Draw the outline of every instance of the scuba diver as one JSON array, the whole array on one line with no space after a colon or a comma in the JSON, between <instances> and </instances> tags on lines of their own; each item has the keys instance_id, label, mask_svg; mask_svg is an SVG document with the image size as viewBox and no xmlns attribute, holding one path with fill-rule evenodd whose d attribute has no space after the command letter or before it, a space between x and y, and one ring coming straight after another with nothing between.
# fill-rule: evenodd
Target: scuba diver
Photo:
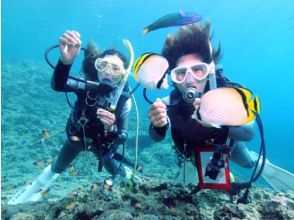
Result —
<instances>
[{"instance_id":1,"label":"scuba diver","mask_svg":"<svg viewBox=\"0 0 294 220\"><path fill-rule=\"evenodd\" d=\"M241 141L248 141L252 139L254 135L253 127L252 123L247 124L239 127L225 127L217 128L204 126L191 118L195 110L195 105L199 105L199 100L200 96L209 90L209 70L207 70L213 61L216 62L220 57L220 47L211 54L209 36L210 23L207 23L203 26L195 25L189 26L185 29L181 28L175 37L171 36L166 39L162 53L163 57L167 58L171 72L171 78L174 84L175 88L170 94L170 96L162 100L158 99L151 107L149 111L149 117L151 121L150 132L151 137L157 141L162 140L165 136L168 126L170 126L173 140L178 153L186 158L190 159L193 147L201 146L209 143L224 144L229 137L235 140L233 149L239 148L237 156L232 150L232 159L239 164L245 167L250 167L254 164L249 156L244 145ZM218 87L222 87L227 86L227 82L220 78L216 78Z\"/></svg>"},{"instance_id":2,"label":"scuba diver","mask_svg":"<svg viewBox=\"0 0 294 220\"><path fill-rule=\"evenodd\" d=\"M126 81L128 74L133 62L133 52L130 44L125 43L130 52L130 63L128 64L127 60L123 54L116 50L112 49L106 50L102 53L90 42L85 50L85 57L83 61L82 70L85 76L81 81L75 80L69 77L70 70L75 58L80 53L81 46L80 34L76 31L66 31L59 39L59 47L61 55L52 75L51 84L52 89L59 92L73 92L78 97L71 112L66 125L66 129L67 138L56 160L45 169L38 178L34 181L26 188L9 201L9 204L16 204L31 201L38 201L41 197L42 191L47 190L53 180L66 169L81 151L90 151L94 153L99 160L98 171L101 172L103 167L111 174L111 178L107 178L106 184L112 185L116 175L120 175L126 179L130 179L133 177L132 170L127 167L120 165L113 159L119 146L125 143L128 137L127 128L132 103L130 97L129 88Z\"/></svg>"},{"instance_id":3,"label":"scuba diver","mask_svg":"<svg viewBox=\"0 0 294 220\"><path fill-rule=\"evenodd\" d=\"M273 165L267 160L265 160L265 153L261 156L253 152L249 152L244 142L249 141L254 137L254 127L253 118L244 120L244 122L238 126L214 126L214 124L205 123L204 118L199 112L199 108L204 106L201 100L209 91L219 87L228 88L229 92L238 91L239 96L245 101L250 93L244 88L238 84L229 81L222 73L222 69L217 70L215 64L221 59L221 50L220 45L216 50L212 48L210 41L212 38L209 33L210 29L210 23L203 24L190 24L180 28L175 35L170 35L166 38L162 52L162 56L168 61L169 66L167 70L163 70L164 74L160 82L168 72L175 88L171 92L169 96L161 99L158 98L152 105L148 113L151 123L149 130L149 134L154 141L160 141L165 138L167 129L170 127L175 150L177 154L179 163L180 170L176 176L176 182L185 184L192 183L197 183L195 167L199 170L203 169L197 167L197 158L195 154L195 149L205 146L211 145L216 146L230 146L230 159L239 165L246 168L254 168L253 174L259 165L259 176L264 167L262 175L273 188L280 190L294 189L293 174L290 173ZM220 157L214 155L220 155L216 151L205 169L205 176L215 179L221 167L219 165ZM156 73L158 68L166 68L163 61L158 60L158 64L154 61L152 65L145 66L143 71L135 74L144 74L148 68L149 75L153 67ZM255 99L255 105L244 105L246 112L252 111L259 113L260 108L257 109L259 104L257 99ZM135 68L140 69L139 65L143 66L147 59L145 54L142 59L135 63ZM226 115L216 115L214 119L236 120L233 117ZM206 99L205 106L214 105L214 99ZM185 163L191 165L195 169L185 170L183 169ZM228 103L229 99L225 95L219 99L224 103ZM233 116L239 116L242 112L234 112ZM251 179L249 184L247 184L247 191L253 180ZM264 158L263 164L260 163L260 158ZM157 84L157 88L160 88L160 84ZM211 116L208 111L207 117ZM229 122L234 124L234 120Z\"/></svg>"}]
</instances>

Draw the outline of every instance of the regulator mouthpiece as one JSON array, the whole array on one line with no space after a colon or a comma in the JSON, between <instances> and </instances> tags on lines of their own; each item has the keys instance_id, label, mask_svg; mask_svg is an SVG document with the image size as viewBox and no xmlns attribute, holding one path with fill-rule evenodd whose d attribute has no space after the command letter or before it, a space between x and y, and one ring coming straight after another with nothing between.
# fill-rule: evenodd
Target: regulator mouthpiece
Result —
<instances>
[{"instance_id":1,"label":"regulator mouthpiece","mask_svg":"<svg viewBox=\"0 0 294 220\"><path fill-rule=\"evenodd\" d=\"M191 103L194 103L195 99L200 97L201 94L193 87L189 87L187 88L182 92L182 96L185 102L193 104Z\"/></svg>"}]
</instances>

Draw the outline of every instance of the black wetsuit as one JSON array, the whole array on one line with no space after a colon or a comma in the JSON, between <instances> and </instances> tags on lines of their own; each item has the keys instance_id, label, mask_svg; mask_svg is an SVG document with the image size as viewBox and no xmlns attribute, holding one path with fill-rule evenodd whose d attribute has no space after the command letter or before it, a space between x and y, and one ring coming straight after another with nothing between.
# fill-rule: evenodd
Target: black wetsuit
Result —
<instances>
[{"instance_id":1,"label":"black wetsuit","mask_svg":"<svg viewBox=\"0 0 294 220\"><path fill-rule=\"evenodd\" d=\"M119 172L123 177L125 174L125 169L118 169L118 168L115 162L112 158L118 147L126 141L128 136L127 131L129 113L131 109L131 101L128 96L122 95L119 100L116 111L114 113L116 117L115 132L108 133L104 131L104 126L96 114L98 108L105 108L107 104L106 99L98 94L99 93L91 88L86 88L84 83L68 78L71 65L63 65L60 60L54 70L51 82L51 86L55 91L66 92L73 92L77 95L77 100L67 122L66 131L68 138L62 148L57 159L52 167L52 171L58 173L63 172L79 153L83 150L87 150L92 151L103 164L109 173L115 175ZM127 91L127 86L125 86L124 91Z\"/></svg>"},{"instance_id":2,"label":"black wetsuit","mask_svg":"<svg viewBox=\"0 0 294 220\"><path fill-rule=\"evenodd\" d=\"M174 89L170 94L169 99L166 104L167 104L167 114L170 121L168 125L160 128L151 126L150 124L149 133L153 140L158 141L164 139L168 126L172 127L171 128L171 132L172 138L178 153L186 158L190 157L194 149L200 146L204 146L212 143L215 144L225 144L228 134L228 127L223 127L219 129L211 127L204 127L194 119L190 118L194 111L194 106L184 101L181 94L178 89ZM218 84L220 88L226 86L226 81L218 79ZM204 90L207 91L208 87Z\"/></svg>"}]
</instances>

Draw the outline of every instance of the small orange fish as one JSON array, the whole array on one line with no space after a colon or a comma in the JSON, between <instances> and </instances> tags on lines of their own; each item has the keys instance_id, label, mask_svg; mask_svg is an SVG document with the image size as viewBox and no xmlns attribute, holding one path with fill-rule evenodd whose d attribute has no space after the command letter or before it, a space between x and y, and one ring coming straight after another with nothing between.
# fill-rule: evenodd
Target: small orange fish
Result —
<instances>
[{"instance_id":1,"label":"small orange fish","mask_svg":"<svg viewBox=\"0 0 294 220\"><path fill-rule=\"evenodd\" d=\"M95 190L99 189L99 186L95 183L93 183L91 186L92 191L93 190Z\"/></svg>"},{"instance_id":2,"label":"small orange fish","mask_svg":"<svg viewBox=\"0 0 294 220\"><path fill-rule=\"evenodd\" d=\"M38 161L37 161L32 164L38 167L44 166L43 165L43 163Z\"/></svg>"},{"instance_id":3,"label":"small orange fish","mask_svg":"<svg viewBox=\"0 0 294 220\"><path fill-rule=\"evenodd\" d=\"M142 208L141 204L138 202L137 201L134 205L135 208L140 208L138 209Z\"/></svg>"},{"instance_id":4,"label":"small orange fish","mask_svg":"<svg viewBox=\"0 0 294 220\"><path fill-rule=\"evenodd\" d=\"M50 136L48 131L46 130L42 130L42 134L43 138L49 138L49 136Z\"/></svg>"},{"instance_id":5,"label":"small orange fish","mask_svg":"<svg viewBox=\"0 0 294 220\"><path fill-rule=\"evenodd\" d=\"M109 191L111 191L111 186L107 185L109 184L104 184L104 190Z\"/></svg>"},{"instance_id":6,"label":"small orange fish","mask_svg":"<svg viewBox=\"0 0 294 220\"><path fill-rule=\"evenodd\" d=\"M76 171L72 171L71 174L73 176L78 176L78 172Z\"/></svg>"},{"instance_id":7,"label":"small orange fish","mask_svg":"<svg viewBox=\"0 0 294 220\"><path fill-rule=\"evenodd\" d=\"M170 207L169 208L172 213L174 213L176 212L176 207L175 206L172 206Z\"/></svg>"},{"instance_id":8,"label":"small orange fish","mask_svg":"<svg viewBox=\"0 0 294 220\"><path fill-rule=\"evenodd\" d=\"M70 204L66 206L66 209L70 209L70 210L74 209L77 205L73 202L70 203Z\"/></svg>"},{"instance_id":9,"label":"small orange fish","mask_svg":"<svg viewBox=\"0 0 294 220\"><path fill-rule=\"evenodd\" d=\"M72 176L78 176L78 173L75 167L71 164L69 166L69 172L70 172Z\"/></svg>"},{"instance_id":10,"label":"small orange fish","mask_svg":"<svg viewBox=\"0 0 294 220\"><path fill-rule=\"evenodd\" d=\"M44 197L48 195L50 190L49 187L48 189L40 192L40 194Z\"/></svg>"}]
</instances>

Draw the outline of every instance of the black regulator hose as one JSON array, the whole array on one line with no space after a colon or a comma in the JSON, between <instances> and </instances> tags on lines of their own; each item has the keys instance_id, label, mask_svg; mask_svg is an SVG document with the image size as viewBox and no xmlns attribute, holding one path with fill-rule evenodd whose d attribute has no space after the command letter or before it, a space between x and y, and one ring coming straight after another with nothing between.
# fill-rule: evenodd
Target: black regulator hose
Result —
<instances>
[{"instance_id":1,"label":"black regulator hose","mask_svg":"<svg viewBox=\"0 0 294 220\"><path fill-rule=\"evenodd\" d=\"M264 132L261 118L260 117L258 113L256 116L256 120L260 134L261 140L261 144L258 158L256 162L255 166L250 179L248 182L242 183L236 183L232 184L232 188L229 193L231 195L235 195L243 189L247 189L246 190L242 197L238 199L237 203L241 203L246 204L250 202L249 195L249 190L252 185L252 183L256 181L261 175L265 165L266 161L266 149L265 145ZM260 165L258 172L257 170L258 166L259 166L259 162L262 157L261 167Z\"/></svg>"},{"instance_id":2,"label":"black regulator hose","mask_svg":"<svg viewBox=\"0 0 294 220\"><path fill-rule=\"evenodd\" d=\"M259 129L261 140L261 145L259 155L257 162L257 166L261 156L262 154L262 161L261 166L256 176L252 177L252 181L255 182L261 175L265 165L266 161L266 149L265 145L264 132L261 118L260 118L259 114L257 114L256 119L257 124Z\"/></svg>"},{"instance_id":3,"label":"black regulator hose","mask_svg":"<svg viewBox=\"0 0 294 220\"><path fill-rule=\"evenodd\" d=\"M48 55L51 51L52 50L59 47L59 45L53 45L46 49L45 54L45 59L48 65L53 69L56 67L50 62L50 61L48 57ZM83 79L75 77L69 75L68 77L75 80L80 82L87 83L87 81ZM81 50L85 51L86 49L82 47Z\"/></svg>"},{"instance_id":4,"label":"black regulator hose","mask_svg":"<svg viewBox=\"0 0 294 220\"><path fill-rule=\"evenodd\" d=\"M147 90L145 87L143 90L143 94L144 98L146 101L147 102L152 105L153 103L147 96Z\"/></svg>"},{"instance_id":5,"label":"black regulator hose","mask_svg":"<svg viewBox=\"0 0 294 220\"><path fill-rule=\"evenodd\" d=\"M56 67L50 62L50 61L48 57L48 55L51 51L52 50L59 47L59 45L54 45L52 46L51 46L45 50L45 59L48 65L53 69ZM80 78L74 77L69 75L68 78L70 78L80 82L86 83L95 84L94 82L88 81L85 80ZM133 94L137 88L138 88L140 84L138 83L135 88L130 91L130 94ZM82 47L81 50L85 51L86 49Z\"/></svg>"},{"instance_id":6,"label":"black regulator hose","mask_svg":"<svg viewBox=\"0 0 294 220\"><path fill-rule=\"evenodd\" d=\"M56 48L60 46L58 45L54 45L52 46L51 46L45 50L45 59L48 65L53 69L56 67L50 62L50 60L48 59L48 55L51 50Z\"/></svg>"}]
</instances>

